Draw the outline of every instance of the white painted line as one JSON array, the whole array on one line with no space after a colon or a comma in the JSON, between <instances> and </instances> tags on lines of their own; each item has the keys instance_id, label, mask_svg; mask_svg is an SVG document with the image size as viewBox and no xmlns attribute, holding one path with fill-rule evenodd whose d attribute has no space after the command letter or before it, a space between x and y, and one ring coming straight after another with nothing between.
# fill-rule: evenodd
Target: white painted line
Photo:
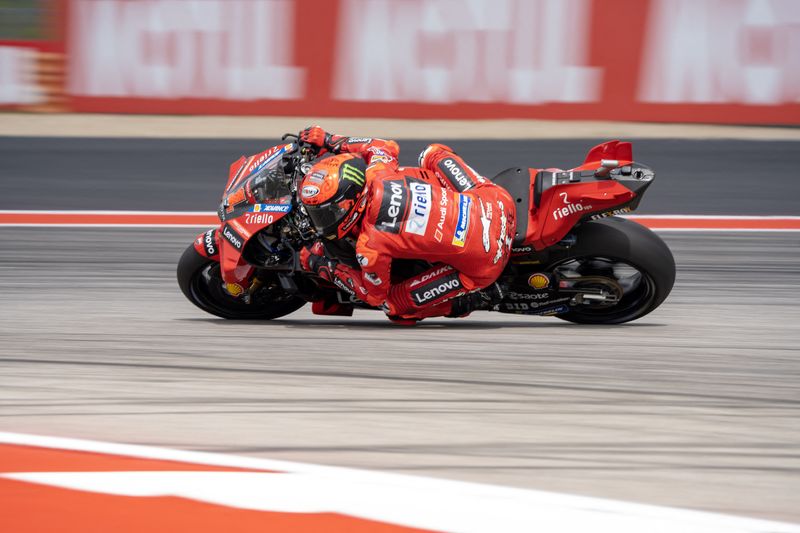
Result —
<instances>
[{"instance_id":1,"label":"white painted line","mask_svg":"<svg viewBox=\"0 0 800 533\"><path fill-rule=\"evenodd\" d=\"M670 214L653 215L641 214L635 214L633 215L619 215L620 218L639 219L655 219L678 220L689 219L718 220L800 220L800 216L760 215L692 215Z\"/></svg>"},{"instance_id":2,"label":"white painted line","mask_svg":"<svg viewBox=\"0 0 800 533\"><path fill-rule=\"evenodd\" d=\"M31 472L3 474L5 478L93 492L142 496L171 495L240 508L289 512L332 512L405 526L441 531L483 532L488 531L566 533L632 533L655 532L709 533L800 533L799 525L710 513L523 489L274 460L63 438L0 432L0 443L42 447L209 465L280 471L284 473L240 472Z\"/></svg>"},{"instance_id":3,"label":"white painted line","mask_svg":"<svg viewBox=\"0 0 800 533\"><path fill-rule=\"evenodd\" d=\"M78 224L76 223L6 223L0 222L0 227L38 227L61 228L168 228L207 228L212 227L208 224L152 224L148 223L136 224L115 224L93 223Z\"/></svg>"},{"instance_id":4,"label":"white painted line","mask_svg":"<svg viewBox=\"0 0 800 533\"><path fill-rule=\"evenodd\" d=\"M147 215L156 216L154 215L185 216L216 216L216 212L212 211L168 211L146 210L0 210L0 214L21 215L36 215L40 214L51 215Z\"/></svg>"},{"instance_id":5,"label":"white painted line","mask_svg":"<svg viewBox=\"0 0 800 533\"><path fill-rule=\"evenodd\" d=\"M34 211L0 210L0 226L23 227L109 228L121 227L166 228L172 227L205 228L218 225L219 221L215 212L125 211ZM745 232L759 231L772 232L800 231L800 216L747 216L737 215L731 216L709 215L625 215L624 218L637 222L655 231L684 232L684 231Z\"/></svg>"}]
</instances>

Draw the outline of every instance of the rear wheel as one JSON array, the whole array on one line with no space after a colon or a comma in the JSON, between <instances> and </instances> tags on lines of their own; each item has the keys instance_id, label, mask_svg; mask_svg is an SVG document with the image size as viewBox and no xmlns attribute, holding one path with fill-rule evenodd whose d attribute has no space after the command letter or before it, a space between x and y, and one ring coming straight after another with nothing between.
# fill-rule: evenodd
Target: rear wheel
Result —
<instances>
[{"instance_id":1,"label":"rear wheel","mask_svg":"<svg viewBox=\"0 0 800 533\"><path fill-rule=\"evenodd\" d=\"M634 222L614 217L585 223L576 232L577 242L547 269L556 273L558 278L568 282L575 289L590 295L580 303L571 306L569 311L555 316L564 320L586 324L618 324L641 318L655 309L667 298L674 284L676 269L673 255L662 239L650 230ZM591 294L602 294L608 297L592 299Z\"/></svg>"},{"instance_id":2,"label":"rear wheel","mask_svg":"<svg viewBox=\"0 0 800 533\"><path fill-rule=\"evenodd\" d=\"M177 269L177 278L181 291L194 305L211 314L228 319L253 320L264 320L277 318L291 313L302 307L307 302L285 292L275 280L263 279L264 284L252 294L251 303L245 303L242 299L232 296L224 289L219 262L208 259L197 252L191 243L181 256Z\"/></svg>"}]
</instances>

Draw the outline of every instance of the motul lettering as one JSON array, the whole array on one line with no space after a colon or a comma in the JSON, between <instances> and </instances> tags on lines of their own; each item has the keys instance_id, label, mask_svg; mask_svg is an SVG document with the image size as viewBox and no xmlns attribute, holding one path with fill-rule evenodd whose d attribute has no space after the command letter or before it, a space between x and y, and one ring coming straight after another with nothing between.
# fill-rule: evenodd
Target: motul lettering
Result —
<instances>
[{"instance_id":1,"label":"motul lettering","mask_svg":"<svg viewBox=\"0 0 800 533\"><path fill-rule=\"evenodd\" d=\"M442 282L438 285L422 293L414 293L417 303L421 304L432 300L438 297L453 291L461 287L461 281L457 278L447 280Z\"/></svg>"},{"instance_id":2,"label":"motul lettering","mask_svg":"<svg viewBox=\"0 0 800 533\"><path fill-rule=\"evenodd\" d=\"M308 76L305 67L293 65L294 17L298 10L293 2L273 1L233 2L229 0L205 0L198 2L181 0L161 1L105 1L81 0L69 2L70 26L69 93L77 96L134 97L173 100L182 98L219 99L251 102L255 100L299 100L306 94L305 81Z\"/></svg>"}]
</instances>

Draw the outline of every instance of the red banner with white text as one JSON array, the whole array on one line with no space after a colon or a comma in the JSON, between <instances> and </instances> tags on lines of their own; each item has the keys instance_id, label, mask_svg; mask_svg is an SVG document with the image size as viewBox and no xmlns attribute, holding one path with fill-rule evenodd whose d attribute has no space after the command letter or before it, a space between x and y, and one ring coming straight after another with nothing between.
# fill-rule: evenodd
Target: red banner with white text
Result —
<instances>
[{"instance_id":1,"label":"red banner with white text","mask_svg":"<svg viewBox=\"0 0 800 533\"><path fill-rule=\"evenodd\" d=\"M53 47L64 51L63 108L76 112L330 116L462 119L519 118L763 124L800 124L800 6L796 0L117 0L59 0L62 28ZM13 94L30 99L23 77L15 76L23 61L0 42L0 105L29 105L29 101L14 101Z\"/></svg>"}]
</instances>

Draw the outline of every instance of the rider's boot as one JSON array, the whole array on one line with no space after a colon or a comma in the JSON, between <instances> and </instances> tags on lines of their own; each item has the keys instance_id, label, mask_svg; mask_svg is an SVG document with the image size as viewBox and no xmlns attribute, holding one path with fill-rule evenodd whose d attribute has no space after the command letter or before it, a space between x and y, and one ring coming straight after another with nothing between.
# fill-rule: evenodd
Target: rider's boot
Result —
<instances>
[{"instance_id":1,"label":"rider's boot","mask_svg":"<svg viewBox=\"0 0 800 533\"><path fill-rule=\"evenodd\" d=\"M483 289L451 300L451 311L447 316L453 318L457 318L464 317L477 310L489 310L502 299L504 295L504 291L500 284L496 282Z\"/></svg>"}]
</instances>

